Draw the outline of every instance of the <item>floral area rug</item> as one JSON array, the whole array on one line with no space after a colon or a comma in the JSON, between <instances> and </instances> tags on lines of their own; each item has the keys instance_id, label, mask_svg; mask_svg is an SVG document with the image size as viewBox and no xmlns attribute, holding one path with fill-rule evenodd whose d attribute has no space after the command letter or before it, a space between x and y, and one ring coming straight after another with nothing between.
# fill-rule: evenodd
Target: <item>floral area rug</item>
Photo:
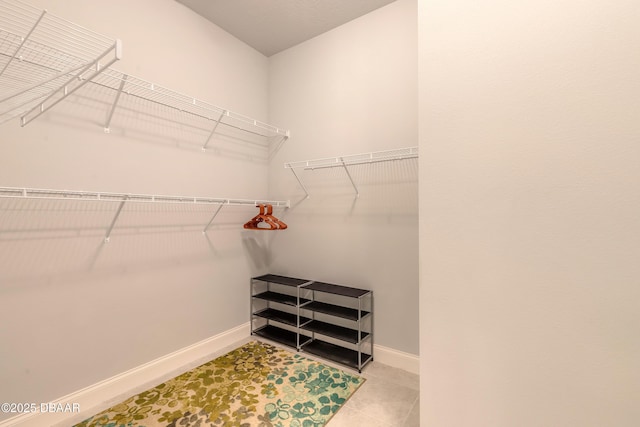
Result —
<instances>
[{"instance_id":1,"label":"floral area rug","mask_svg":"<svg viewBox=\"0 0 640 427\"><path fill-rule=\"evenodd\" d=\"M78 424L73 427L211 427L215 426L260 427L323 427L365 380L365 379L265 343L254 341L155 387L132 397Z\"/></svg>"}]
</instances>

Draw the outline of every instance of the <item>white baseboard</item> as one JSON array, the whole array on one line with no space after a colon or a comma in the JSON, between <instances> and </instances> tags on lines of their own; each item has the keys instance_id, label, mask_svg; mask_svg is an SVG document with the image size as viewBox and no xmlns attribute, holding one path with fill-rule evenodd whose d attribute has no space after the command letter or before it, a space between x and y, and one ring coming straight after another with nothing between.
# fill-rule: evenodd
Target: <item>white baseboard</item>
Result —
<instances>
[{"instance_id":1,"label":"white baseboard","mask_svg":"<svg viewBox=\"0 0 640 427\"><path fill-rule=\"evenodd\" d=\"M420 361L419 356L390 348L374 344L374 361L376 361L393 367L402 369L414 374L420 375Z\"/></svg>"},{"instance_id":2,"label":"white baseboard","mask_svg":"<svg viewBox=\"0 0 640 427\"><path fill-rule=\"evenodd\" d=\"M223 348L250 336L250 325L249 322L184 348L92 385L50 402L56 404L69 405L78 404L81 414L87 415L75 422L79 422L93 415L94 409L102 406L117 397L128 393L167 375L167 373L178 370L193 363L208 357L219 351ZM0 427L33 427L50 426L78 417L79 413L66 412L37 412L21 414L1 422Z\"/></svg>"}]
</instances>

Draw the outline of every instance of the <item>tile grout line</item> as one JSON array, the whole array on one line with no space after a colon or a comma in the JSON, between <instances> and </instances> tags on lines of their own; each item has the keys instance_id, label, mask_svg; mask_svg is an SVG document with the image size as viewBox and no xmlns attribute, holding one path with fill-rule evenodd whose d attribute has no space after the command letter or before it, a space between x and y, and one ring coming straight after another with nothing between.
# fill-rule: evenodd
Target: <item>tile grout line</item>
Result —
<instances>
[{"instance_id":1,"label":"tile grout line","mask_svg":"<svg viewBox=\"0 0 640 427\"><path fill-rule=\"evenodd\" d=\"M417 404L419 404L420 396L418 392L418 396L417 396L414 401L402 422L401 427L404 427L412 412L416 405Z\"/></svg>"}]
</instances>

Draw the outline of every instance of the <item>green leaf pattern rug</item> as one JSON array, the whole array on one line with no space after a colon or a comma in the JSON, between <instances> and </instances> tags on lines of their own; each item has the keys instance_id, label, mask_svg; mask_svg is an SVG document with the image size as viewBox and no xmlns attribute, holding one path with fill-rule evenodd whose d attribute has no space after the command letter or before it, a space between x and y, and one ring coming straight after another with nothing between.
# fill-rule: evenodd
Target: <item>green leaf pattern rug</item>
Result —
<instances>
[{"instance_id":1,"label":"green leaf pattern rug","mask_svg":"<svg viewBox=\"0 0 640 427\"><path fill-rule=\"evenodd\" d=\"M132 397L80 423L74 427L216 427L220 426L241 427L317 427L325 425L366 379L265 343L254 341L155 387Z\"/></svg>"}]
</instances>

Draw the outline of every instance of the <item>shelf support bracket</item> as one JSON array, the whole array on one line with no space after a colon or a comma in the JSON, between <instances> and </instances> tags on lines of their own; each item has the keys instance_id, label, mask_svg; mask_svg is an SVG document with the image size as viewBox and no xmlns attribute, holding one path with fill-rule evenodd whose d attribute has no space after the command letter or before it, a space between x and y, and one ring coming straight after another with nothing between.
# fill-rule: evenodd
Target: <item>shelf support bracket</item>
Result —
<instances>
[{"instance_id":1,"label":"shelf support bracket","mask_svg":"<svg viewBox=\"0 0 640 427\"><path fill-rule=\"evenodd\" d=\"M295 168L291 167L290 163L289 165L290 169L292 172L294 176L305 193L306 194L306 198L309 198L310 196L309 192L308 192L306 187L299 176L298 175L295 171Z\"/></svg>"},{"instance_id":2,"label":"shelf support bracket","mask_svg":"<svg viewBox=\"0 0 640 427\"><path fill-rule=\"evenodd\" d=\"M110 235L114 227L117 220L120 215L123 208L128 198L128 197L125 196L119 205L115 215L108 229L103 242L108 243L110 240Z\"/></svg>"},{"instance_id":3,"label":"shelf support bracket","mask_svg":"<svg viewBox=\"0 0 640 427\"><path fill-rule=\"evenodd\" d=\"M76 71L91 64L92 63L84 63L84 64L62 71L51 77L41 81L39 81L10 95L9 95L2 99L0 99L0 103L4 102L12 98L16 97L33 89L37 87L45 84ZM13 108L18 108L34 100L30 99L18 106Z\"/></svg>"},{"instance_id":4,"label":"shelf support bracket","mask_svg":"<svg viewBox=\"0 0 640 427\"><path fill-rule=\"evenodd\" d=\"M129 77L125 74L124 74L118 89L118 91L115 98L111 109L104 127L104 132L106 133L110 133L110 124L121 95L127 79Z\"/></svg>"},{"instance_id":5,"label":"shelf support bracket","mask_svg":"<svg viewBox=\"0 0 640 427\"><path fill-rule=\"evenodd\" d=\"M356 193L356 197L359 197L359 192L357 187L349 171L343 158L339 158L339 159Z\"/></svg>"},{"instance_id":6,"label":"shelf support bracket","mask_svg":"<svg viewBox=\"0 0 640 427\"><path fill-rule=\"evenodd\" d=\"M205 143L202 148L202 151L206 151L207 146L215 133L217 128L221 121L224 116L228 114L228 110L223 110L222 112L216 121L215 125L214 126Z\"/></svg>"},{"instance_id":7,"label":"shelf support bracket","mask_svg":"<svg viewBox=\"0 0 640 427\"><path fill-rule=\"evenodd\" d=\"M24 126L42 114L47 111L72 94L94 78L114 63L121 58L121 41L117 39L116 43L78 73L70 78L65 84L45 98L42 102L23 115L21 119L21 126ZM100 65L100 60L106 57L113 52L113 57L104 65ZM95 70L92 71L88 77L83 75L95 66ZM61 96L57 100L52 100L57 93ZM80 82L72 85L76 79Z\"/></svg>"},{"instance_id":8,"label":"shelf support bracket","mask_svg":"<svg viewBox=\"0 0 640 427\"><path fill-rule=\"evenodd\" d=\"M205 235L208 229L213 222L216 217L224 205L226 203L222 202L218 207L213 216L203 230L202 232L204 236Z\"/></svg>"},{"instance_id":9,"label":"shelf support bracket","mask_svg":"<svg viewBox=\"0 0 640 427\"><path fill-rule=\"evenodd\" d=\"M275 146L275 148L271 149L270 148L270 152L269 156L270 158L278 152L282 146L288 139L290 137L290 133L288 130L285 135L284 135L280 138Z\"/></svg>"},{"instance_id":10,"label":"shelf support bracket","mask_svg":"<svg viewBox=\"0 0 640 427\"><path fill-rule=\"evenodd\" d=\"M23 37L21 43L15 51L11 58L7 62L3 68L0 72L0 77L4 73L11 63L17 56L19 52L27 41L33 32L37 27L47 12L46 10L43 10L41 14L30 30L27 35Z\"/></svg>"}]
</instances>

